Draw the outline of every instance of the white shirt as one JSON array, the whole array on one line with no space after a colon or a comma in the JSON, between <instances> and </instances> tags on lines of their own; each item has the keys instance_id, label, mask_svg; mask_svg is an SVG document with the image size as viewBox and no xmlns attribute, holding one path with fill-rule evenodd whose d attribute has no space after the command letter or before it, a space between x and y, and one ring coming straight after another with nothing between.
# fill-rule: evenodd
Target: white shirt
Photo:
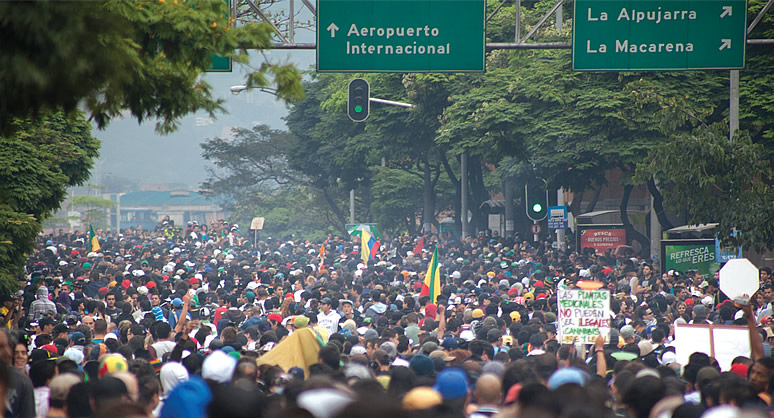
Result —
<instances>
[{"instance_id":1,"label":"white shirt","mask_svg":"<svg viewBox=\"0 0 774 418\"><path fill-rule=\"evenodd\" d=\"M341 317L336 311L332 310L326 315L326 314L322 312L318 313L317 320L318 318L318 325L328 330L331 335L338 332L339 325L339 321Z\"/></svg>"}]
</instances>

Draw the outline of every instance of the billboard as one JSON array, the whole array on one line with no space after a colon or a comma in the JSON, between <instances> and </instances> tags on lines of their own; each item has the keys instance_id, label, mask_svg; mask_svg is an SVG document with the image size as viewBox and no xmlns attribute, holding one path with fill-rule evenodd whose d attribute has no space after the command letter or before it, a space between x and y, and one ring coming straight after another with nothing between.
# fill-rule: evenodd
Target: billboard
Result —
<instances>
[{"instance_id":1,"label":"billboard","mask_svg":"<svg viewBox=\"0 0 774 418\"><path fill-rule=\"evenodd\" d=\"M626 230L622 227L589 227L580 230L579 247L581 252L585 248L594 248L597 254L604 254L607 249L614 250L621 245L626 245Z\"/></svg>"}]
</instances>

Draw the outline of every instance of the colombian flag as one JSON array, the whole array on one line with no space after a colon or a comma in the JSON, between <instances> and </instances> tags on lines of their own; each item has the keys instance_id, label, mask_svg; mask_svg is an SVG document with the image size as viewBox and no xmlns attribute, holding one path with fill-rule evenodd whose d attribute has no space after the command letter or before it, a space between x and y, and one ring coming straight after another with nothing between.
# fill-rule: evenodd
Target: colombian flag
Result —
<instances>
[{"instance_id":1,"label":"colombian flag","mask_svg":"<svg viewBox=\"0 0 774 418\"><path fill-rule=\"evenodd\" d=\"M365 230L361 230L361 258L364 264L368 264L367 263L369 259L374 259L380 245L370 233Z\"/></svg>"},{"instance_id":2,"label":"colombian flag","mask_svg":"<svg viewBox=\"0 0 774 418\"><path fill-rule=\"evenodd\" d=\"M88 252L96 252L100 250L100 247L99 242L97 236L96 236L92 225L90 225L89 235L88 244L87 242Z\"/></svg>"},{"instance_id":3,"label":"colombian flag","mask_svg":"<svg viewBox=\"0 0 774 418\"><path fill-rule=\"evenodd\" d=\"M440 275L438 267L438 256L437 247L436 247L428 267L428 270L426 275L420 292L420 296L430 296L430 303L435 304L441 291L440 286Z\"/></svg>"}]
</instances>

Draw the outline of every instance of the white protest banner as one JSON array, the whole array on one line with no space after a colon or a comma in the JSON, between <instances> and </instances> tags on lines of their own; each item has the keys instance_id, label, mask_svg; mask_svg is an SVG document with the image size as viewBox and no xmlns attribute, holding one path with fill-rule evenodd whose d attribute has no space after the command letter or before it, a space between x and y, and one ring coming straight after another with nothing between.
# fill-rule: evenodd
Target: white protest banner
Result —
<instances>
[{"instance_id":1,"label":"white protest banner","mask_svg":"<svg viewBox=\"0 0 774 418\"><path fill-rule=\"evenodd\" d=\"M674 344L678 364L685 366L688 362L690 355L696 352L702 352L716 359L722 371L729 371L734 358L739 356L750 357L751 350L748 327L739 326L731 326L708 324L676 324L674 331Z\"/></svg>"},{"instance_id":2,"label":"white protest banner","mask_svg":"<svg viewBox=\"0 0 774 418\"><path fill-rule=\"evenodd\" d=\"M601 334L607 342L609 335L611 322L610 313L610 294L608 290L594 290L566 289L558 288L557 293L559 343L573 343L577 337L578 343L593 344L597 336Z\"/></svg>"}]
</instances>

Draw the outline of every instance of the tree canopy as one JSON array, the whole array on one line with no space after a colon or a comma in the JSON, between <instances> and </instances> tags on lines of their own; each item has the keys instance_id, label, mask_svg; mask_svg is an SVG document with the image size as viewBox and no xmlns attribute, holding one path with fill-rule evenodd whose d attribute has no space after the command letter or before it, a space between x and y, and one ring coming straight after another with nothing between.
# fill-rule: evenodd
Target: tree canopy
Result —
<instances>
[{"instance_id":1,"label":"tree canopy","mask_svg":"<svg viewBox=\"0 0 774 418\"><path fill-rule=\"evenodd\" d=\"M64 2L0 2L0 38L4 40L0 53L0 97L0 130L7 132L14 117L29 117L45 111L72 110L82 104L93 121L101 128L126 110L140 122L153 118L158 119L157 130L164 133L174 130L180 118L192 112L203 110L212 114L224 110L221 101L213 97L211 86L200 78L211 62L211 54L231 57L238 62L247 63L247 48L265 49L270 46L272 28L267 24L231 25L227 3L222 1L194 0L162 0L154 2L106 1ZM262 65L248 77L252 86L275 86L278 98L295 101L303 96L298 69L289 65Z\"/></svg>"}]
</instances>

